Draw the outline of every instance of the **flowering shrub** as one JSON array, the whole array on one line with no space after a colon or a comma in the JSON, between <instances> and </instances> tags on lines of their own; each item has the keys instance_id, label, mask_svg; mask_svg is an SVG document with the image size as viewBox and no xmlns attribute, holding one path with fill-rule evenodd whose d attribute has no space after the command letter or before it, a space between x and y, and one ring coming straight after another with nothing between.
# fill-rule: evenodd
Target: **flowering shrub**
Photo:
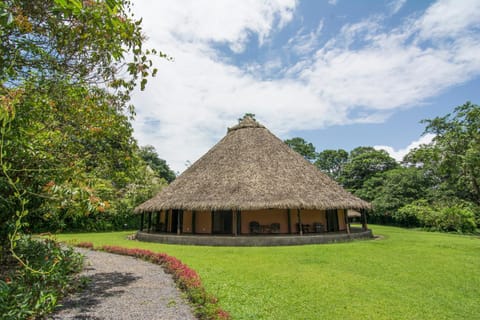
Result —
<instances>
[{"instance_id":1,"label":"flowering shrub","mask_svg":"<svg viewBox=\"0 0 480 320\"><path fill-rule=\"evenodd\" d=\"M178 287L186 293L189 299L195 307L196 311L196 316L200 319L211 319L226 320L231 319L230 314L218 306L218 299L207 293L201 282L199 275L193 270L176 258L163 253L156 253L149 250L134 248L127 248L116 246L112 246L104 245L99 249L107 252L124 255L131 256L160 265L167 273L171 274ZM80 243L79 246L93 249L93 244L89 243Z\"/></svg>"},{"instance_id":2,"label":"flowering shrub","mask_svg":"<svg viewBox=\"0 0 480 320\"><path fill-rule=\"evenodd\" d=\"M88 249L92 249L93 251L94 247L93 244L90 242L82 242L75 244L77 247L87 248Z\"/></svg>"}]
</instances>

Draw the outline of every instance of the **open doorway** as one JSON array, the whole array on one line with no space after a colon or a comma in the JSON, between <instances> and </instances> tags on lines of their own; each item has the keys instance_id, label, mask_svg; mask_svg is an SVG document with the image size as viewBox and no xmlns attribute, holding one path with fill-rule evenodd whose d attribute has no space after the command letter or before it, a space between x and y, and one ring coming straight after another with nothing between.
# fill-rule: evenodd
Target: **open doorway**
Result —
<instances>
[{"instance_id":1,"label":"open doorway","mask_svg":"<svg viewBox=\"0 0 480 320\"><path fill-rule=\"evenodd\" d=\"M339 231L338 212L335 208L334 210L326 210L327 230L328 232L332 232Z\"/></svg>"},{"instance_id":2,"label":"open doorway","mask_svg":"<svg viewBox=\"0 0 480 320\"><path fill-rule=\"evenodd\" d=\"M232 220L233 222L232 215L233 215L231 210L227 210L229 211L213 211L212 223L213 227L213 233L216 234L232 234Z\"/></svg>"}]
</instances>

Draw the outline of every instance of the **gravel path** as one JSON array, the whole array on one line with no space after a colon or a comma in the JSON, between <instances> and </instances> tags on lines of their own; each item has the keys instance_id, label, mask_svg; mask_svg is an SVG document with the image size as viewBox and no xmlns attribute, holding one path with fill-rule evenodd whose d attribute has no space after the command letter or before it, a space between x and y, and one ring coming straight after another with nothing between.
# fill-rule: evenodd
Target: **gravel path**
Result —
<instances>
[{"instance_id":1,"label":"gravel path","mask_svg":"<svg viewBox=\"0 0 480 320\"><path fill-rule=\"evenodd\" d=\"M173 281L170 275L166 274L160 266L131 257L77 248L79 252L85 255L86 266L81 275L87 277L90 281L85 289L65 299L57 312L51 315L49 319L93 319L97 320L112 319L166 319L170 320L181 319L195 319L191 308Z\"/></svg>"}]
</instances>

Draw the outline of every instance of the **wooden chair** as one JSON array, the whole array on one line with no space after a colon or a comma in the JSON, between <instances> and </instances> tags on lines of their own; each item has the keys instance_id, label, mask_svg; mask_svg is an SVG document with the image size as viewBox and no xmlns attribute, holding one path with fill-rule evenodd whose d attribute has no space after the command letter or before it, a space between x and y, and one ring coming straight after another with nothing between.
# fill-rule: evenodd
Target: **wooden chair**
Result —
<instances>
[{"instance_id":1,"label":"wooden chair","mask_svg":"<svg viewBox=\"0 0 480 320\"><path fill-rule=\"evenodd\" d=\"M315 224L314 222L314 232L319 233L325 232L324 231L324 227L322 223L320 223L316 222Z\"/></svg>"},{"instance_id":2,"label":"wooden chair","mask_svg":"<svg viewBox=\"0 0 480 320\"><path fill-rule=\"evenodd\" d=\"M280 231L280 223L272 223L270 226L270 232L273 233L279 233Z\"/></svg>"},{"instance_id":3,"label":"wooden chair","mask_svg":"<svg viewBox=\"0 0 480 320\"><path fill-rule=\"evenodd\" d=\"M249 229L250 233L260 233L260 226L259 222L255 221L251 221L249 224Z\"/></svg>"}]
</instances>

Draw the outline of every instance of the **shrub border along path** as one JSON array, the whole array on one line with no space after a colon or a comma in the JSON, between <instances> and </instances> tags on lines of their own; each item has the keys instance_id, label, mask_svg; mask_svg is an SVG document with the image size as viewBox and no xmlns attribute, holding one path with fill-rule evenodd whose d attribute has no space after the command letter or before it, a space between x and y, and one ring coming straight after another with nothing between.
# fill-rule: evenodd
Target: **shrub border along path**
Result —
<instances>
[{"instance_id":1,"label":"shrub border along path","mask_svg":"<svg viewBox=\"0 0 480 320\"><path fill-rule=\"evenodd\" d=\"M121 255L129 256L141 259L161 266L167 274L171 274L176 284L186 295L194 308L196 318L208 320L227 320L231 319L229 313L219 307L217 298L206 292L206 291L197 272L184 264L178 259L163 253L156 253L149 250L134 248L126 248L118 246L113 246L105 245L98 248L94 247L92 243L88 242L75 243L75 246L85 248L92 250L98 250Z\"/></svg>"}]
</instances>

